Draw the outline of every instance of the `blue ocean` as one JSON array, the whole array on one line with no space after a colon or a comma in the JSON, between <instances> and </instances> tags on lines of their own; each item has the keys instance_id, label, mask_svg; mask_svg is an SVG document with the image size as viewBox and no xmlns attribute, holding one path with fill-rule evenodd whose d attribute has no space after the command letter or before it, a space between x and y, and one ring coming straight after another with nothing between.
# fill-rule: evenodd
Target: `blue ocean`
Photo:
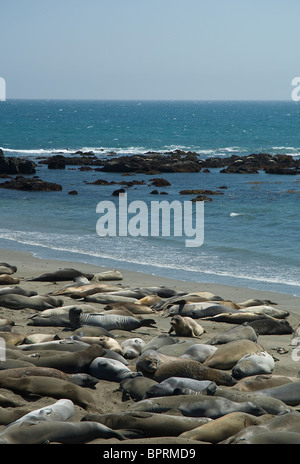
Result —
<instances>
[{"instance_id":1,"label":"blue ocean","mask_svg":"<svg viewBox=\"0 0 300 464\"><path fill-rule=\"evenodd\" d=\"M0 189L0 248L28 251L39 257L84 262L112 268L127 269L183 280L239 286L285 293L300 296L299 212L300 196L300 176L266 174L263 170L256 174L226 174L215 168L208 173L168 173L152 176L140 173L125 177L120 173L90 171L82 171L76 166L68 166L62 170L51 170L44 164L38 164L44 158L59 154L70 155L78 151L92 151L99 159L132 154L145 155L149 152L168 153L179 149L196 153L199 158L241 156L255 153L288 154L296 158L300 158L300 106L297 102L180 101L75 101L10 100L0 103L0 145L6 157L11 156L30 158L37 163L37 175L43 180L62 184L63 190L58 192L30 192ZM158 189L167 193L161 200L184 200L179 191L189 189L222 189L222 194L213 196L204 206L204 244L199 248L186 248L184 237L171 236L101 237L97 234L96 225L100 215L96 213L97 204L104 200L119 202L112 194L116 185L91 185L98 179L117 181L144 180L146 185L136 185L127 189L128 200L143 200L149 204L153 199L149 178L162 177L170 182L170 186ZM67 195L70 190L76 190L78 195Z\"/></svg>"}]
</instances>

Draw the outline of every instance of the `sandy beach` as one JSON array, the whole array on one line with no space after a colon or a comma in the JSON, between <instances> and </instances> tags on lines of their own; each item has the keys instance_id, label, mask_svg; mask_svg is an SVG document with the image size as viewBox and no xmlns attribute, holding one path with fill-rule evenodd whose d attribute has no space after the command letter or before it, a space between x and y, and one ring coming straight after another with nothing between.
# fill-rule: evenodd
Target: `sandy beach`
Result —
<instances>
[{"instance_id":1,"label":"sandy beach","mask_svg":"<svg viewBox=\"0 0 300 464\"><path fill-rule=\"evenodd\" d=\"M120 270L124 279L110 284L133 288L163 285L185 293L196 292L210 292L226 300L230 300L237 303L250 299L268 300L274 304L276 308L285 310L289 312L287 319L290 325L295 329L300 321L300 299L287 294L261 291L251 289L173 280L135 272ZM61 282L41 282L29 280L45 273L56 271L63 268L72 268L85 273L100 273L109 269L81 263L35 258L32 254L1 249L0 254L0 262L16 266L18 270L12 276L20 279L19 286L25 289L34 291L40 295L47 295L57 291L73 281ZM292 333L283 335L259 335L258 343L276 359L273 375L297 377L300 370L299 363L292 360ZM128 411L135 402L131 399L122 402L122 393L119 388L119 384L115 382L100 380L94 388L90 390L97 406L98 413L105 414ZM72 331L67 331L62 327L40 327L27 325L29 318L39 311L28 308L17 310L0 307L0 318L6 318L15 322L12 331L26 336L36 333L44 333L56 335L63 339L68 337ZM152 315L156 323L156 327L141 327L132 331L112 330L113 334L120 343L129 338L140 337L147 343L155 337L161 334L167 334L170 328L170 319L157 312ZM126 440L121 442L115 438L93 440L89 443L102 444L127 444L148 443L153 444L170 443L196 444L198 441L174 437L141 438ZM52 397L36 397L29 399L0 387L0 394L19 402L21 408L26 413L56 402ZM197 320L206 331L195 343L205 343L214 336L231 328L232 324L207 320ZM75 413L69 421L79 421L87 415L87 411L75 403ZM67 296L63 296L63 305L76 305L77 301ZM130 359L128 365L135 372L136 359ZM104 305L91 303L102 312ZM182 337L183 340L194 340L189 337ZM0 432L4 429L6 425L1 425ZM1 284L0 291L5 286Z\"/></svg>"}]
</instances>

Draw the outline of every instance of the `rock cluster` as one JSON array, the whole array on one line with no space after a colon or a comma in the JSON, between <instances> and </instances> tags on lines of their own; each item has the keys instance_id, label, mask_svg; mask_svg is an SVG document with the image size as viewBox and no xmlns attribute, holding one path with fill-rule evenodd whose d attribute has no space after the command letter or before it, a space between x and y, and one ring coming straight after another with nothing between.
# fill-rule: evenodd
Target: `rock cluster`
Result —
<instances>
[{"instance_id":1,"label":"rock cluster","mask_svg":"<svg viewBox=\"0 0 300 464\"><path fill-rule=\"evenodd\" d=\"M26 159L21 158L11 157L6 158L2 150L0 148L0 175L4 175L25 174L35 174L36 170L35 171L35 166L36 166L34 162Z\"/></svg>"}]
</instances>

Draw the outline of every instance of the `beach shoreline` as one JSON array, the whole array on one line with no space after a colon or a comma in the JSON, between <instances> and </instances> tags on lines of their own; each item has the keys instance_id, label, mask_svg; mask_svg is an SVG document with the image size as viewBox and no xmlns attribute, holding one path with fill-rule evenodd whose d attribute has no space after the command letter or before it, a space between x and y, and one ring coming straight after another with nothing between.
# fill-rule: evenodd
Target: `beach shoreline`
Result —
<instances>
[{"instance_id":1,"label":"beach shoreline","mask_svg":"<svg viewBox=\"0 0 300 464\"><path fill-rule=\"evenodd\" d=\"M210 292L226 300L230 300L237 303L250 299L257 299L270 301L279 309L283 309L289 312L287 319L293 330L298 326L300 319L300 298L286 294L213 284L182 281L121 269L122 280L107 283L128 287L132 289L140 287L163 286L187 293L194 292ZM62 261L38 258L28 252L0 249L0 262L17 267L17 271L12 275L20 279L19 286L25 289L34 291L40 295L49 295L72 283L72 280L59 282L44 282L31 280L43 274L65 268L72 268L84 273L96 274L112 269L74 261ZM288 376L295 378L299 377L300 365L292 356L292 352L295 347L291 345L293 333L279 335L259 335L258 342L276 360L273 374ZM45 327L28 325L28 321L40 311L28 308L17 310L0 307L0 318L6 318L14 321L13 331L27 336L34 334L49 334L65 340L73 334L72 328L66 330L62 327L49 326ZM136 402L131 398L125 402L118 382L105 380L101 380L91 391L98 409L101 414L123 413L129 410ZM125 340L136 337L140 337L147 343L157 336L168 333L170 326L170 318L163 316L161 312L151 313L156 325L152 327L141 327L133 331L117 330L112 330L112 334L120 344ZM174 437L154 437L120 441L115 438L91 440L91 444L107 445L166 444L195 445L198 441ZM206 344L213 336L225 332L233 327L231 323L200 319L196 321L206 330L199 339L188 337L179 337L182 342ZM31 411L53 404L56 400L50 396L42 396L28 402L22 397L14 392L5 390L6 397L13 400L17 398L26 412ZM75 403L75 412L70 421L75 422L81 421L87 414L86 410L79 405ZM83 304L83 300L75 300L63 295L63 306ZM136 358L128 360L128 366L132 371L136 371ZM99 312L104 311L104 304L91 303ZM0 432L4 429L4 425L0 425Z\"/></svg>"},{"instance_id":2,"label":"beach shoreline","mask_svg":"<svg viewBox=\"0 0 300 464\"><path fill-rule=\"evenodd\" d=\"M199 291L208 291L220 296L225 299L231 299L236 301L240 301L253 298L257 298L263 300L275 300L278 305L285 306L287 310L300 315L300 297L289 294L264 290L260 290L244 287L181 280L149 274L141 272L120 268L125 284L132 287L163 285L169 286L186 292ZM61 268L74 268L84 272L96 273L112 269L111 268L80 262L35 257L34 253L0 248L0 258L1 262L6 262L18 268L17 275L25 279L36 277L43 273L56 271Z\"/></svg>"}]
</instances>

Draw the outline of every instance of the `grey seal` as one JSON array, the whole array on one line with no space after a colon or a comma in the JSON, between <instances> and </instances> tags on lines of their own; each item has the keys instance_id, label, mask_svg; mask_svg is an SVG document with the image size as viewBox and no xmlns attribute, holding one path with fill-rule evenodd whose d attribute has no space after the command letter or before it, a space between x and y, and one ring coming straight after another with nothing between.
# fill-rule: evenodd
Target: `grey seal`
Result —
<instances>
[{"instance_id":1,"label":"grey seal","mask_svg":"<svg viewBox=\"0 0 300 464\"><path fill-rule=\"evenodd\" d=\"M114 359L110 359L101 357L96 357L90 364L88 369L88 373L94 377L98 379L111 381L120 383L123 379L132 378L141 375L140 373L134 372L122 363Z\"/></svg>"}]
</instances>

